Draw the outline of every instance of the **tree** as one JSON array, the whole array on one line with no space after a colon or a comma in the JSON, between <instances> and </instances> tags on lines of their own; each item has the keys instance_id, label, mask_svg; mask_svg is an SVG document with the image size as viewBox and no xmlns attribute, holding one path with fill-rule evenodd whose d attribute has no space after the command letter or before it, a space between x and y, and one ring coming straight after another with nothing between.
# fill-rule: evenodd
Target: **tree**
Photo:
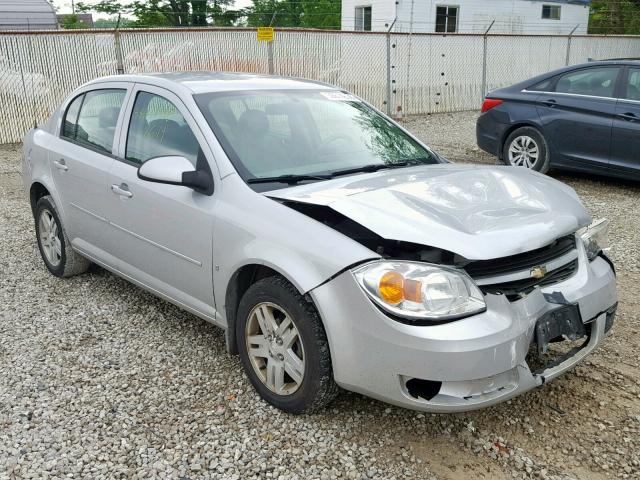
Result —
<instances>
[{"instance_id":1,"label":"tree","mask_svg":"<svg viewBox=\"0 0 640 480\"><path fill-rule=\"evenodd\" d=\"M78 16L74 14L67 15L63 15L59 26L63 29L86 29L90 27L87 24L80 20Z\"/></svg>"},{"instance_id":2,"label":"tree","mask_svg":"<svg viewBox=\"0 0 640 480\"><path fill-rule=\"evenodd\" d=\"M119 22L119 28L127 28L131 27L131 21L123 18L118 19L118 16L111 16L113 17L94 19L94 28L103 29L113 29L117 27Z\"/></svg>"},{"instance_id":3,"label":"tree","mask_svg":"<svg viewBox=\"0 0 640 480\"><path fill-rule=\"evenodd\" d=\"M304 4L304 14L302 18L302 26L306 28L341 29L341 0L317 0L314 2L309 2Z\"/></svg>"},{"instance_id":4,"label":"tree","mask_svg":"<svg viewBox=\"0 0 640 480\"><path fill-rule=\"evenodd\" d=\"M213 0L208 3L208 14L211 19L214 26L234 26L244 14L244 11L240 10L235 10L228 8L234 4L234 0Z\"/></svg>"},{"instance_id":5,"label":"tree","mask_svg":"<svg viewBox=\"0 0 640 480\"><path fill-rule=\"evenodd\" d=\"M243 12L229 9L233 4L235 0L135 0L130 3L123 3L119 0L102 0L95 4L88 4L80 2L76 5L77 12L96 12L110 15L123 14L131 15L136 18L129 23L129 27L156 27L179 26L207 26L210 18L213 25L232 26L240 17Z\"/></svg>"},{"instance_id":6,"label":"tree","mask_svg":"<svg viewBox=\"0 0 640 480\"><path fill-rule=\"evenodd\" d=\"M589 33L596 34L640 34L640 0L594 0L591 6L589 25Z\"/></svg>"},{"instance_id":7,"label":"tree","mask_svg":"<svg viewBox=\"0 0 640 480\"><path fill-rule=\"evenodd\" d=\"M118 0L102 0L95 4L86 4L82 2L77 2L75 8L76 11L80 13L91 13L95 12L108 14L111 15L116 15L123 12L125 8Z\"/></svg>"},{"instance_id":8,"label":"tree","mask_svg":"<svg viewBox=\"0 0 640 480\"><path fill-rule=\"evenodd\" d=\"M253 0L252 6L246 9L247 22L249 26L301 27L308 28L339 28L341 15L341 0L320 0L312 1L289 0Z\"/></svg>"}]
</instances>

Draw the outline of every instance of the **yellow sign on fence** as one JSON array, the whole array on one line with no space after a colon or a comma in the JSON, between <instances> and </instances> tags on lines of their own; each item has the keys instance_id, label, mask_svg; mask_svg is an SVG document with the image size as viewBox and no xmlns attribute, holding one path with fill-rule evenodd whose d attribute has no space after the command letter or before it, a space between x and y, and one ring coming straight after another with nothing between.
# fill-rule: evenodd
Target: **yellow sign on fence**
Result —
<instances>
[{"instance_id":1,"label":"yellow sign on fence","mask_svg":"<svg viewBox=\"0 0 640 480\"><path fill-rule=\"evenodd\" d=\"M274 28L272 27L258 27L257 32L257 40L260 41L272 42L274 39Z\"/></svg>"}]
</instances>

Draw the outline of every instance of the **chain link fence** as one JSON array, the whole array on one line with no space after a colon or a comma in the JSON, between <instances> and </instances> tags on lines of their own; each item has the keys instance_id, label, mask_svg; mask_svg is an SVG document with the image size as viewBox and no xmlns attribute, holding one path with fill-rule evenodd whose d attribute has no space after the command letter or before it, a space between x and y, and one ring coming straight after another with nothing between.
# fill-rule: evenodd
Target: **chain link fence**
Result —
<instances>
[{"instance_id":1,"label":"chain link fence","mask_svg":"<svg viewBox=\"0 0 640 480\"><path fill-rule=\"evenodd\" d=\"M303 30L278 30L273 43L257 42L255 29L161 29L157 30L4 32L0 33L0 98L4 114L0 119L0 143L19 141L28 129L47 118L68 94L83 83L100 76L122 73L204 70L268 73L312 79L339 86L355 93L379 108L394 116L477 109L486 92L568 64L580 63L592 59L640 57L640 37L618 36L517 35L376 33Z\"/></svg>"}]
</instances>

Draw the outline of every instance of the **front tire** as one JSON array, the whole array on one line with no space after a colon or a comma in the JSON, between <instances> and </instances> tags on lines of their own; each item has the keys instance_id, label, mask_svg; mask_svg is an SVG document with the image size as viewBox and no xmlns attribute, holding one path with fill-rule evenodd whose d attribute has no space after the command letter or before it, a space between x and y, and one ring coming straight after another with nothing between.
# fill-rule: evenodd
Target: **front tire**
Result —
<instances>
[{"instance_id":1,"label":"front tire","mask_svg":"<svg viewBox=\"0 0 640 480\"><path fill-rule=\"evenodd\" d=\"M506 139L503 146L503 161L508 165L526 168L544 173L548 173L550 160L547 144L541 133L536 129L532 127L522 127L513 131Z\"/></svg>"},{"instance_id":2,"label":"front tire","mask_svg":"<svg viewBox=\"0 0 640 480\"><path fill-rule=\"evenodd\" d=\"M272 276L258 281L247 290L240 302L236 324L236 336L239 353L246 373L254 387L265 401L286 412L296 414L312 412L329 404L337 395L339 390L334 381L328 343L322 322L312 302L282 277Z\"/></svg>"},{"instance_id":3,"label":"front tire","mask_svg":"<svg viewBox=\"0 0 640 480\"><path fill-rule=\"evenodd\" d=\"M68 277L86 272L90 265L90 261L73 250L69 239L63 226L56 207L51 196L46 195L38 200L35 211L35 225L37 241L40 253L47 269L54 275L60 277Z\"/></svg>"}]
</instances>

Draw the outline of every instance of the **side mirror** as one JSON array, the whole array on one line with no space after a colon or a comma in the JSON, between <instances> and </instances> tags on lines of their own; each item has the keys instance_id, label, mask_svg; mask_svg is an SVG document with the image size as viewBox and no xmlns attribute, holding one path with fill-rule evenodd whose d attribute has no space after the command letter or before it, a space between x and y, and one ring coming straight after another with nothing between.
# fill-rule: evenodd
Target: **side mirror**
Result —
<instances>
[{"instance_id":1,"label":"side mirror","mask_svg":"<svg viewBox=\"0 0 640 480\"><path fill-rule=\"evenodd\" d=\"M180 156L162 156L149 159L140 166L138 170L138 177L143 180L152 182L190 187L200 192L210 194L208 192L212 191L213 183L211 176L208 172L201 170L196 170L191 162L185 158Z\"/></svg>"}]
</instances>

